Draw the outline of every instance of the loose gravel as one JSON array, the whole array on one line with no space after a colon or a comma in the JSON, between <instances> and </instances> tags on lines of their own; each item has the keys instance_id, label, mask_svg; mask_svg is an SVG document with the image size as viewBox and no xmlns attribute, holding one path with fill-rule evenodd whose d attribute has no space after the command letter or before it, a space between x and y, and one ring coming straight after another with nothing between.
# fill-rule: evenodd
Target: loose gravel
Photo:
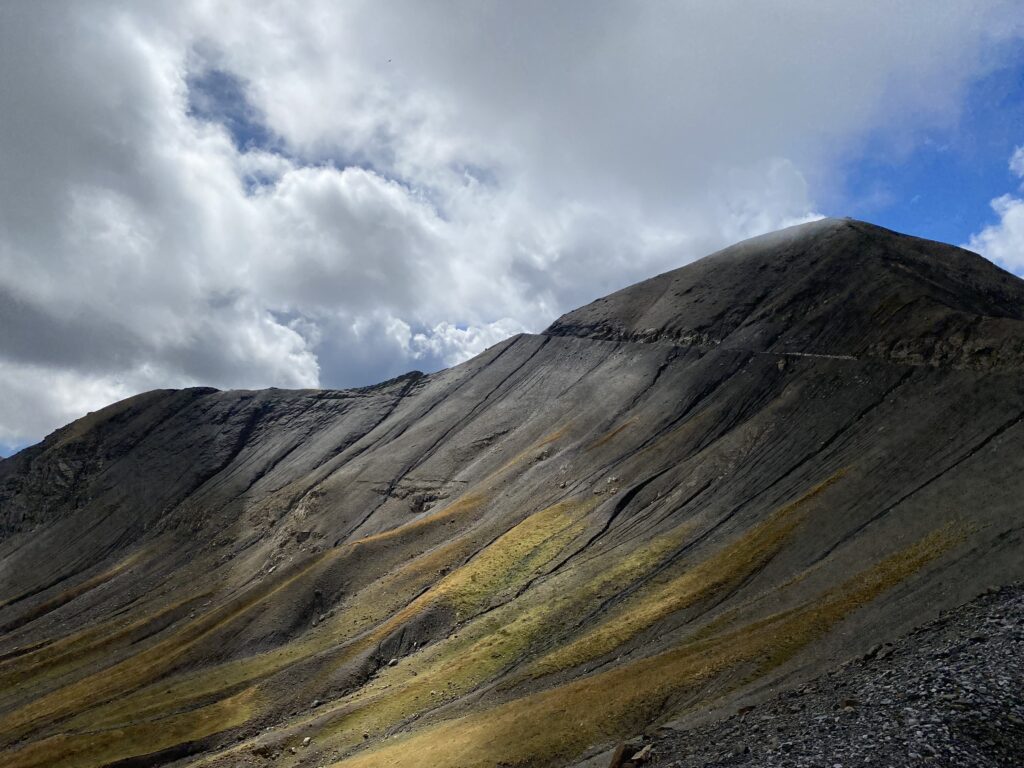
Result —
<instances>
[{"instance_id":1,"label":"loose gravel","mask_svg":"<svg viewBox=\"0 0 1024 768\"><path fill-rule=\"evenodd\" d=\"M723 721L660 737L653 745L653 759L648 765L676 768L703 766L754 766L850 768L854 766L1024 766L1024 584L992 590L892 644L886 644L795 691L791 691Z\"/></svg>"}]
</instances>

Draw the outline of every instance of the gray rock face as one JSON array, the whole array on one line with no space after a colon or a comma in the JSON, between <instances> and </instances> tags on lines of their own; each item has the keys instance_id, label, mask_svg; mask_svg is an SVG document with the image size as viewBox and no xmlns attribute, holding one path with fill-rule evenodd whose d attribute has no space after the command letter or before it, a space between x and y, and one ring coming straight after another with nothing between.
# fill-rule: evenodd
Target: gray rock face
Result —
<instances>
[{"instance_id":1,"label":"gray rock face","mask_svg":"<svg viewBox=\"0 0 1024 768\"><path fill-rule=\"evenodd\" d=\"M718 722L683 731L665 730L650 749L659 756L652 764L669 768L688 768L711 765L736 766L1016 766L1024 753L1024 591L1017 585L985 595L875 652L847 663L810 684L786 692Z\"/></svg>"},{"instance_id":2,"label":"gray rock face","mask_svg":"<svg viewBox=\"0 0 1024 768\"><path fill-rule=\"evenodd\" d=\"M517 336L452 369L355 390L226 392L204 389L148 392L89 415L0 464L0 746L7 765L265 765L271 756L298 765L428 765L564 764L662 721L704 717L768 687L790 687L970 599L984 588L1024 578L1021 538L1024 524L1024 283L970 253L847 220L827 220L756 238L560 317L544 334Z\"/></svg>"},{"instance_id":3,"label":"gray rock face","mask_svg":"<svg viewBox=\"0 0 1024 768\"><path fill-rule=\"evenodd\" d=\"M981 369L1018 369L1024 359L1024 298L1019 281L974 253L931 241L899 236L875 226L850 220L826 219L745 241L692 264L632 286L563 316L548 329L548 334L642 341L669 340L682 345L706 347L722 346L749 351L868 358L915 364L951 365Z\"/></svg>"}]
</instances>

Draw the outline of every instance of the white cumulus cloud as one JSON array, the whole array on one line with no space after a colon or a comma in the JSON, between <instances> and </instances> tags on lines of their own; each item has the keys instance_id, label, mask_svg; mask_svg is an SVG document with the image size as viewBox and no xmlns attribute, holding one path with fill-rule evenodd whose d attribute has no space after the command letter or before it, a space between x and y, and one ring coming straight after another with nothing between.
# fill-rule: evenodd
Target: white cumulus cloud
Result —
<instances>
[{"instance_id":1,"label":"white cumulus cloud","mask_svg":"<svg viewBox=\"0 0 1024 768\"><path fill-rule=\"evenodd\" d=\"M1024 198L1011 194L1005 194L991 201L991 207L998 217L998 222L988 226L972 236L966 247L979 253L1007 269L1016 273L1024 275ZM1024 181L1024 146L1016 148L1009 162L1010 170Z\"/></svg>"},{"instance_id":2,"label":"white cumulus cloud","mask_svg":"<svg viewBox=\"0 0 1024 768\"><path fill-rule=\"evenodd\" d=\"M197 384L227 387L355 385L459 362L511 333L540 330L563 311L738 239L816 216L817 202L840 184L837 162L871 135L905 143L922 130L953 124L970 82L998 65L1005 45L1020 35L1023 12L1017 2L933 0L847 5L797 0L775 3L474 2L232 3L89 0L13 1L0 5L0 436L0 447L23 444L81 413L143 389ZM1007 197L1006 222L1020 201Z\"/></svg>"}]
</instances>

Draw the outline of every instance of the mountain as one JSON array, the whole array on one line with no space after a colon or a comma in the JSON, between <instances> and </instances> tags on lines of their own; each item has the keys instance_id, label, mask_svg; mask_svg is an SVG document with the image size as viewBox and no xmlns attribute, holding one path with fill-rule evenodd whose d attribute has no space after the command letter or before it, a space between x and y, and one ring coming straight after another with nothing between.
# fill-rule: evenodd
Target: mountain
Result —
<instances>
[{"instance_id":1,"label":"mountain","mask_svg":"<svg viewBox=\"0 0 1024 768\"><path fill-rule=\"evenodd\" d=\"M663 722L704 721L796 686L1024 573L1024 375L1024 283L974 254L855 221L833 218L754 238L570 312L540 335L518 335L451 369L346 391L155 390L90 414L0 464L0 745L6 766L471 766L568 764Z\"/></svg>"}]
</instances>

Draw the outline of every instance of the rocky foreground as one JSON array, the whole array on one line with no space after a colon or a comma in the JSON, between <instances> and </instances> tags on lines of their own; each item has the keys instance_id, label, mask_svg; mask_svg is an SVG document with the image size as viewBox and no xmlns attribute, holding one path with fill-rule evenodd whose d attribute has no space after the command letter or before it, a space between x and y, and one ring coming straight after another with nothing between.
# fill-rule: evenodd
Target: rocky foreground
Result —
<instances>
[{"instance_id":1,"label":"rocky foreground","mask_svg":"<svg viewBox=\"0 0 1024 768\"><path fill-rule=\"evenodd\" d=\"M1024 764L1024 585L992 590L891 644L885 644L802 687L781 694L713 724L678 731L662 728L654 742L633 741L626 751L634 755L648 746L646 765L668 768L695 768L709 766L776 766L780 768L874 766L1019 766ZM593 764L607 765L607 755L600 755Z\"/></svg>"}]
</instances>

